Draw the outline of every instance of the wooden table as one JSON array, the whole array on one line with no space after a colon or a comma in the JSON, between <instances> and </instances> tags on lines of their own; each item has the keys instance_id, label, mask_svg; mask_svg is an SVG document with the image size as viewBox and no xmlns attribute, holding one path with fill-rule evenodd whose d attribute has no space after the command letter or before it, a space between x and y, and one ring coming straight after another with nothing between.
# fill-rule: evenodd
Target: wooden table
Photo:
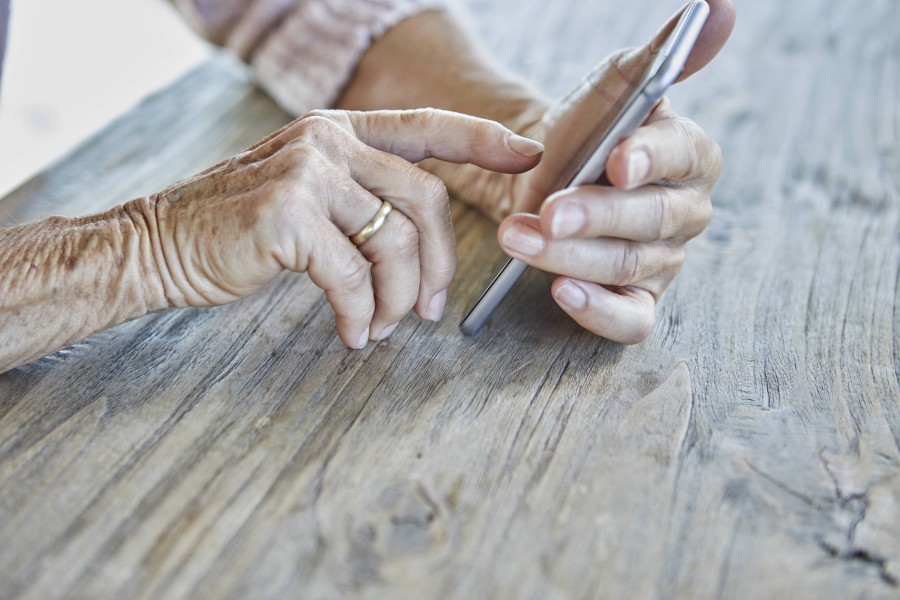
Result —
<instances>
[{"instance_id":1,"label":"wooden table","mask_svg":"<svg viewBox=\"0 0 900 600\"><path fill-rule=\"evenodd\" d=\"M639 347L622 347L582 332L549 300L547 276L532 273L477 338L464 338L456 327L463 311L502 260L491 222L459 204L454 206L461 267L442 324L407 318L390 340L357 353L343 348L334 335L330 308L304 276L284 276L252 299L218 309L168 311L117 327L0 378L0 595L4 598L529 598L634 597L871 598L900 596L900 168L900 5L894 0L859 2L741 2L736 35L714 65L672 94L677 108L703 125L723 145L728 166L714 194L717 215L705 234L690 244L687 263L660 306L655 334ZM0 220L8 223L55 213L82 214L156 190L253 142L288 119L232 61L220 57L125 115L68 158L0 202ZM617 47L641 42L676 6L676 2L565 2L469 0L475 24L508 65L560 95L593 63Z\"/></svg>"}]
</instances>

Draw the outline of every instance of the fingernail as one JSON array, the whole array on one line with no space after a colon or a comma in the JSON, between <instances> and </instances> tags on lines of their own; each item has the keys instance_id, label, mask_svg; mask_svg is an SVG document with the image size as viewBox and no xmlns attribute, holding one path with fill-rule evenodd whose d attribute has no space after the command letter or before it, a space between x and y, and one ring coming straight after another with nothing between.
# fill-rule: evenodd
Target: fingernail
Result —
<instances>
[{"instance_id":1,"label":"fingernail","mask_svg":"<svg viewBox=\"0 0 900 600\"><path fill-rule=\"evenodd\" d=\"M382 329L382 331L372 339L375 341L380 341L385 339L391 335L398 327L399 323L395 323Z\"/></svg>"},{"instance_id":2,"label":"fingernail","mask_svg":"<svg viewBox=\"0 0 900 600\"><path fill-rule=\"evenodd\" d=\"M369 334L370 332L369 327L367 327L360 338L356 347L357 349L361 349L365 348L369 340Z\"/></svg>"},{"instance_id":3,"label":"fingernail","mask_svg":"<svg viewBox=\"0 0 900 600\"><path fill-rule=\"evenodd\" d=\"M447 290L444 290L434 295L429 304L426 310L425 316L428 320L435 321L439 321L443 314L446 305L447 297Z\"/></svg>"},{"instance_id":4,"label":"fingernail","mask_svg":"<svg viewBox=\"0 0 900 600\"><path fill-rule=\"evenodd\" d=\"M544 239L538 232L531 228L517 223L507 228L503 235L503 244L509 249L517 253L528 256L534 256L540 253L544 247Z\"/></svg>"},{"instance_id":5,"label":"fingernail","mask_svg":"<svg viewBox=\"0 0 900 600\"><path fill-rule=\"evenodd\" d=\"M551 223L551 232L555 238L564 238L575 234L581 230L584 226L586 221L586 215L583 205L572 203L563 203L554 211Z\"/></svg>"},{"instance_id":6,"label":"fingernail","mask_svg":"<svg viewBox=\"0 0 900 600\"><path fill-rule=\"evenodd\" d=\"M628 156L627 166L628 174L628 186L634 187L640 184L649 173L650 165L650 157L644 149L631 151Z\"/></svg>"},{"instance_id":7,"label":"fingernail","mask_svg":"<svg viewBox=\"0 0 900 600\"><path fill-rule=\"evenodd\" d=\"M507 144L510 149L519 154L526 157L533 157L543 152L544 148L543 144L533 140L511 133L507 139Z\"/></svg>"},{"instance_id":8,"label":"fingernail","mask_svg":"<svg viewBox=\"0 0 900 600\"><path fill-rule=\"evenodd\" d=\"M567 307L573 310L581 310L587 303L587 296L584 290L579 286L573 282L567 281L557 288L555 296L558 301Z\"/></svg>"}]
</instances>

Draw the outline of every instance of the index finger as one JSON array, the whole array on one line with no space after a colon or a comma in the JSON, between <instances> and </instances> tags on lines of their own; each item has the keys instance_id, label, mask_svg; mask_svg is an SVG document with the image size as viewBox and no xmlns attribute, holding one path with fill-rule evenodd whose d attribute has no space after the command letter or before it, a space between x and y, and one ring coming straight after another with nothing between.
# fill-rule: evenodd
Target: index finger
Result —
<instances>
[{"instance_id":1,"label":"index finger","mask_svg":"<svg viewBox=\"0 0 900 600\"><path fill-rule=\"evenodd\" d=\"M511 173L519 173L529 170L539 162L543 147L541 143L519 136L497 122L439 109L426 108L400 111L333 111L321 113L346 128L359 139L370 147L397 155L413 163L430 158L456 163L471 163L490 170Z\"/></svg>"},{"instance_id":2,"label":"index finger","mask_svg":"<svg viewBox=\"0 0 900 600\"><path fill-rule=\"evenodd\" d=\"M245 150L236 157L217 165L212 170L232 161L251 163L270 156L307 132L309 122L321 119L336 125L372 148L394 154L414 163L429 158L433 158L456 163L471 163L483 168L506 173L521 173L534 167L541 159L544 144L518 135L497 122L444 110L425 108L425 109L364 111L322 110L313 111L291 122Z\"/></svg>"}]
</instances>

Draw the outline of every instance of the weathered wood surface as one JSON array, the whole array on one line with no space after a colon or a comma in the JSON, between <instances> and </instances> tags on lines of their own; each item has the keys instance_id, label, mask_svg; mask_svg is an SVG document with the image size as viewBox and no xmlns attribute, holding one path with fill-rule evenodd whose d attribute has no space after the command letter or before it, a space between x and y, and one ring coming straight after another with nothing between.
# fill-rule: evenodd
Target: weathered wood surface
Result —
<instances>
[{"instance_id":1,"label":"weathered wood surface","mask_svg":"<svg viewBox=\"0 0 900 600\"><path fill-rule=\"evenodd\" d=\"M739 26L727 50L706 72L674 92L676 107L705 126L722 144L729 164L715 194L716 216L706 235L690 244L687 265L663 301L653 338L638 347L621 347L578 331L548 299L546 277L532 274L479 337L463 338L455 323L501 259L490 222L461 206L454 206L461 263L443 324L406 319L390 340L356 353L340 347L323 296L301 276L285 276L252 299L220 309L172 311L121 326L38 362L0 376L0 596L7 598L371 597L376 598L784 597L897 597L900 593L900 305L897 301L900 249L900 4L893 0L858 3L761 1L739 5ZM228 62L219 59L144 104L72 156L0 203L6 223L54 212L83 213L154 190L250 143L288 119ZM647 37L676 3L470 0L474 23L506 62L555 93L563 93L595 59Z\"/></svg>"}]
</instances>

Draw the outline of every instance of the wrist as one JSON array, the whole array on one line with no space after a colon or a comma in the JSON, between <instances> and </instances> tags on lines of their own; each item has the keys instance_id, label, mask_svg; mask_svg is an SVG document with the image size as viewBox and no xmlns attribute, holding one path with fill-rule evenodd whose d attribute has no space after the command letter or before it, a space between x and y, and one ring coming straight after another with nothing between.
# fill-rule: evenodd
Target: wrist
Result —
<instances>
[{"instance_id":1,"label":"wrist","mask_svg":"<svg viewBox=\"0 0 900 600\"><path fill-rule=\"evenodd\" d=\"M159 271L152 257L151 242L152 220L147 218L145 211L135 212L134 207L145 203L147 199L141 198L116 207L91 219L99 224L106 230L105 236L114 250L114 264L109 269L108 288L121 300L113 308L106 327L123 322L169 307L161 283Z\"/></svg>"},{"instance_id":2,"label":"wrist","mask_svg":"<svg viewBox=\"0 0 900 600\"><path fill-rule=\"evenodd\" d=\"M516 131L539 118L550 103L534 88L499 65L450 11L436 10L423 12L401 21L371 45L362 57L352 78L335 106L349 110L404 109L432 107L463 113L499 122Z\"/></svg>"},{"instance_id":3,"label":"wrist","mask_svg":"<svg viewBox=\"0 0 900 600\"><path fill-rule=\"evenodd\" d=\"M156 208L157 202L154 196L139 198L131 201L119 208L128 224L126 235L132 238L130 242L136 249L132 266L142 284L138 292L143 299L148 312L187 305L171 277L160 239Z\"/></svg>"},{"instance_id":4,"label":"wrist","mask_svg":"<svg viewBox=\"0 0 900 600\"><path fill-rule=\"evenodd\" d=\"M124 207L118 207L101 214L78 218L57 217L0 231L0 366L0 372L40 357L101 330L138 317L161 307L154 278L143 266L144 236Z\"/></svg>"},{"instance_id":5,"label":"wrist","mask_svg":"<svg viewBox=\"0 0 900 600\"><path fill-rule=\"evenodd\" d=\"M361 59L354 77L345 90L337 107L352 110L403 109L429 107L445 109L499 122L515 132L540 140L543 136L541 121L551 103L533 87L499 66L452 14L446 11L432 11L418 14L399 23L371 46ZM498 222L513 210L512 176L488 172L476 167L426 160L420 165L441 178L453 195L477 208Z\"/></svg>"}]
</instances>

